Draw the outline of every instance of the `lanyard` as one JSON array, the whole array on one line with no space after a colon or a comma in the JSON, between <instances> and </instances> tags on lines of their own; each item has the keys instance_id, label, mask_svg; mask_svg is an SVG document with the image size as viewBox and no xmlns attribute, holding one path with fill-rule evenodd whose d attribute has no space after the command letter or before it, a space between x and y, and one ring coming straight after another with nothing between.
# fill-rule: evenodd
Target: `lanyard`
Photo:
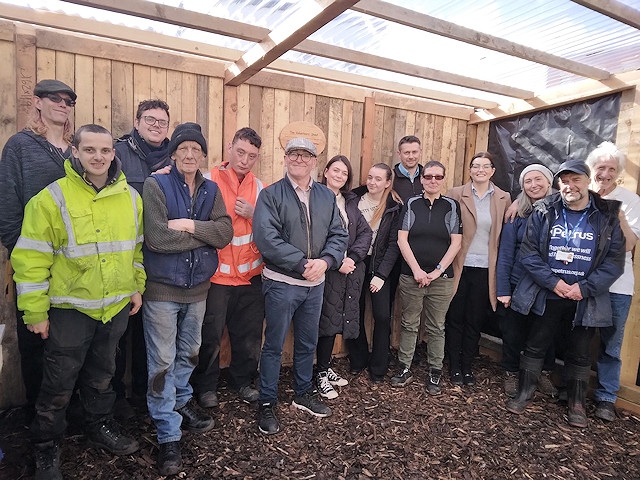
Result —
<instances>
[{"instance_id":1,"label":"lanyard","mask_svg":"<svg viewBox=\"0 0 640 480\"><path fill-rule=\"evenodd\" d=\"M573 233L577 230L585 218L588 212L588 209L586 209L581 216L578 221L571 230L569 230L567 220L566 214L566 210L564 207L562 210L564 222L566 239L565 247L568 252L569 242Z\"/></svg>"}]
</instances>

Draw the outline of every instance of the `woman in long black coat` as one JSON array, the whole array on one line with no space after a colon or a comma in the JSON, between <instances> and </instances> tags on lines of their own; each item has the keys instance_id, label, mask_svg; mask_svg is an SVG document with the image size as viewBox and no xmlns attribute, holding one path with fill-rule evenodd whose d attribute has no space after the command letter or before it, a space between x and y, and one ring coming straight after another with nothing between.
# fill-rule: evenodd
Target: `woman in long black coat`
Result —
<instances>
[{"instance_id":1,"label":"woman in long black coat","mask_svg":"<svg viewBox=\"0 0 640 480\"><path fill-rule=\"evenodd\" d=\"M317 347L317 372L315 378L318 391L322 397L332 399L339 396L333 386L345 386L348 382L333 371L330 363L336 335L341 333L344 339L356 339L359 335L360 304L359 300L365 277L365 267L363 261L367 254L372 238L372 231L358 207L359 197L350 191L352 178L352 166L345 156L339 155L334 157L328 162L324 171L322 182L335 193L339 210L349 234L349 241L346 253L339 270L328 270L325 275L324 301L319 326L319 335Z\"/></svg>"}]
</instances>

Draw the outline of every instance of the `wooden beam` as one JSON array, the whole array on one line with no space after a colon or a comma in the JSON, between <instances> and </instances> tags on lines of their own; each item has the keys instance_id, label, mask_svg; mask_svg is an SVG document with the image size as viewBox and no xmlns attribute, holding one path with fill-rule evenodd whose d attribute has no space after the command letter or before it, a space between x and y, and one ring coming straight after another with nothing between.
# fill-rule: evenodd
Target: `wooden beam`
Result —
<instances>
[{"instance_id":1,"label":"wooden beam","mask_svg":"<svg viewBox=\"0 0 640 480\"><path fill-rule=\"evenodd\" d=\"M93 35L120 41L137 43L214 59L233 61L239 57L241 51L222 47L218 47L185 39L170 37L162 34L86 19L79 21L78 17L14 6L5 5L1 15L13 20ZM492 109L497 107L498 103L477 98L408 86L393 82L312 66L305 70L305 66L296 62L276 60L269 67L282 72L313 76L313 77L368 88L409 95L479 108ZM5 29L0 22L0 35L4 30L8 39L12 40L14 24L6 21ZM358 101L363 101L364 96L358 93Z\"/></svg>"},{"instance_id":2,"label":"wooden beam","mask_svg":"<svg viewBox=\"0 0 640 480\"><path fill-rule=\"evenodd\" d=\"M492 50L513 56L585 77L603 80L611 76L610 72L575 61L550 54L471 29L402 7L378 0L362 0L351 9L353 10L424 31Z\"/></svg>"},{"instance_id":3,"label":"wooden beam","mask_svg":"<svg viewBox=\"0 0 640 480\"><path fill-rule=\"evenodd\" d=\"M525 100L519 100L507 105L502 105L495 109L477 112L470 117L470 123L475 124L545 109L559 105L609 94L636 87L640 82L640 69L614 75L610 79L602 81L586 80L565 85L546 90L541 94L533 98Z\"/></svg>"},{"instance_id":4,"label":"wooden beam","mask_svg":"<svg viewBox=\"0 0 640 480\"><path fill-rule=\"evenodd\" d=\"M615 0L571 0L578 4L626 24L636 29L640 29L640 11L624 4L622 2Z\"/></svg>"},{"instance_id":5,"label":"wooden beam","mask_svg":"<svg viewBox=\"0 0 640 480\"><path fill-rule=\"evenodd\" d=\"M307 8L300 8L300 19L297 13L287 17L259 43L244 53L240 59L232 65L228 67L225 76L225 84L235 86L239 85L294 47L355 4L359 0L309 0L311 6ZM315 3L314 8L310 7Z\"/></svg>"},{"instance_id":6,"label":"wooden beam","mask_svg":"<svg viewBox=\"0 0 640 480\"><path fill-rule=\"evenodd\" d=\"M498 94L510 97L525 99L534 96L534 92L518 88L447 72L400 61L345 48L328 45L317 41L305 40L293 50L333 59L371 67L440 82Z\"/></svg>"},{"instance_id":7,"label":"wooden beam","mask_svg":"<svg viewBox=\"0 0 640 480\"><path fill-rule=\"evenodd\" d=\"M16 66L17 76L16 80L17 116L17 123L18 129L23 129L27 122L33 106L33 90L37 82L36 63L36 37L35 30L32 26L21 25L16 30L15 46L16 52Z\"/></svg>"},{"instance_id":8,"label":"wooden beam","mask_svg":"<svg viewBox=\"0 0 640 480\"><path fill-rule=\"evenodd\" d=\"M103 10L120 13L193 29L199 30L254 42L268 35L269 30L264 28L255 26L245 23L216 17L182 8L170 6L144 0L129 0L118 2L111 0L64 0L64 2L96 8Z\"/></svg>"}]
</instances>

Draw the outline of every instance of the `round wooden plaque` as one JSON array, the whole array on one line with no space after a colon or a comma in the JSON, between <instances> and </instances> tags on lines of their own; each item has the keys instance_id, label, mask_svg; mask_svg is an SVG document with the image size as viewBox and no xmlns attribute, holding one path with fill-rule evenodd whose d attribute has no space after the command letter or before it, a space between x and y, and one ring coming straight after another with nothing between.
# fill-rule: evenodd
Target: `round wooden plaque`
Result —
<instances>
[{"instance_id":1,"label":"round wooden plaque","mask_svg":"<svg viewBox=\"0 0 640 480\"><path fill-rule=\"evenodd\" d=\"M293 122L284 127L281 132L279 138L283 150L290 139L302 137L309 139L315 144L319 155L326 149L326 137L322 130L316 125L310 122L299 121L297 122Z\"/></svg>"}]
</instances>

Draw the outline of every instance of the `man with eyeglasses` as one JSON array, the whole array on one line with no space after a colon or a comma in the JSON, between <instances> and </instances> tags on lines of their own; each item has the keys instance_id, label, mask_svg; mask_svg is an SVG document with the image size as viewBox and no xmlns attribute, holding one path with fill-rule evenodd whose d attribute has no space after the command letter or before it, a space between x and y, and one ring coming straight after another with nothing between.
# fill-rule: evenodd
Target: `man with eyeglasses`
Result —
<instances>
[{"instance_id":1,"label":"man with eyeglasses","mask_svg":"<svg viewBox=\"0 0 640 480\"><path fill-rule=\"evenodd\" d=\"M319 323L323 300L325 270L340 266L347 247L348 235L337 206L335 194L322 184L312 180L311 173L317 163L317 148L308 138L295 138L286 143L284 160L286 171L285 177L262 191L258 197L254 217L254 239L264 259L263 290L265 297L266 328L260 361L259 430L265 434L275 434L281 429L275 412L283 346L292 321L294 326L294 398L292 406L318 417L325 417L331 414L330 408L320 401L312 382L314 356L317 344Z\"/></svg>"},{"instance_id":2,"label":"man with eyeglasses","mask_svg":"<svg viewBox=\"0 0 640 480\"><path fill-rule=\"evenodd\" d=\"M73 132L69 117L77 97L73 89L61 81L53 79L46 79L37 83L33 91L32 108L26 128L10 137L3 149L0 164L0 204L3 210L0 216L0 239L10 255L20 235L25 207L29 200L48 185L65 176L64 161L71 158L71 144ZM28 414L27 424L35 412L34 407L42 380L42 359L44 348L44 342L41 337L28 331L22 319L22 314L15 303L16 312L18 345L20 354L22 377L25 387Z\"/></svg>"},{"instance_id":3,"label":"man with eyeglasses","mask_svg":"<svg viewBox=\"0 0 640 480\"><path fill-rule=\"evenodd\" d=\"M227 161L211 169L211 179L217 183L233 225L234 236L230 244L218 251L219 262L217 271L211 279L202 331L202 343L199 354L199 360L190 381L199 405L205 408L216 408L219 403L216 391L220 372L219 361L220 345L225 325L228 330L231 349L231 362L229 366L230 387L236 390L243 401L249 403L257 401L259 393L252 385L257 375L264 317L264 300L261 275L263 267L262 257L253 239L253 218L256 201L264 185L251 171L260 156L261 138L253 129L246 127L236 132L228 149Z\"/></svg>"},{"instance_id":4,"label":"man with eyeglasses","mask_svg":"<svg viewBox=\"0 0 640 480\"><path fill-rule=\"evenodd\" d=\"M128 183L142 195L144 181L152 173L172 163L167 151L169 142L167 136L169 124L169 106L165 101L150 98L139 103L133 129L130 133L118 138L115 143L115 151L122 164L122 168ZM116 370L113 380L113 386L117 396L114 406L114 415L120 420L127 420L136 415L127 399L125 381L126 363L128 343L132 345L131 354L132 402L143 409L146 405L145 398L147 387L147 373L146 354L142 323L142 313L138 312L130 318L129 326L119 345L116 358Z\"/></svg>"},{"instance_id":5,"label":"man with eyeglasses","mask_svg":"<svg viewBox=\"0 0 640 480\"><path fill-rule=\"evenodd\" d=\"M427 334L427 356L429 371L426 381L427 394L439 395L445 346L445 318L453 293L453 261L462 245L462 225L459 202L441 194L445 176L445 166L437 161L428 161L422 171L421 182L424 191L423 195L410 198L403 208L401 216L401 227L398 233L398 243L402 256L402 267L399 285L402 302L402 317L398 358L400 364L398 373L391 378L391 385L401 387L412 381L411 364L418 335L421 314L424 314Z\"/></svg>"}]
</instances>

